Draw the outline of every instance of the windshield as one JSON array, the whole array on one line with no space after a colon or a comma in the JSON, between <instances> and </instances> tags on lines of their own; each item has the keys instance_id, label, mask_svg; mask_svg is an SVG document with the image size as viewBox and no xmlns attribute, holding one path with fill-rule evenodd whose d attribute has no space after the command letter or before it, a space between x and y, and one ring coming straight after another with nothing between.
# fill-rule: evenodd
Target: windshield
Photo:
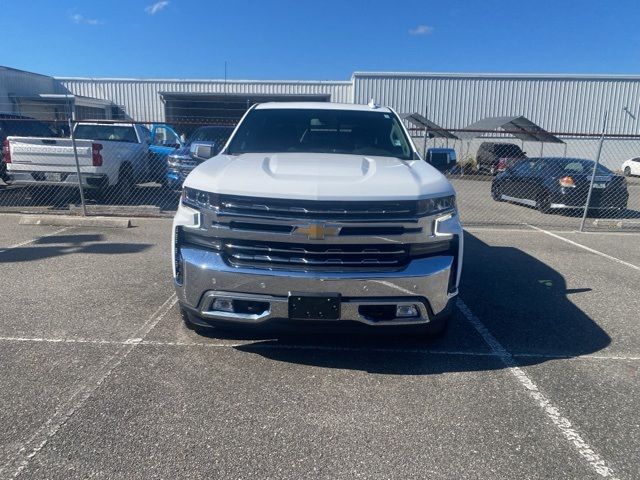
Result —
<instances>
[{"instance_id":1,"label":"windshield","mask_svg":"<svg viewBox=\"0 0 640 480\"><path fill-rule=\"evenodd\" d=\"M194 132L189 140L191 144L191 142L199 141L214 142L222 143L226 141L233 131L233 127L203 127L198 129Z\"/></svg>"},{"instance_id":2,"label":"windshield","mask_svg":"<svg viewBox=\"0 0 640 480\"><path fill-rule=\"evenodd\" d=\"M3 136L43 137L48 137L55 136L55 133L44 123L34 120L10 119L12 120L0 120L0 130Z\"/></svg>"},{"instance_id":3,"label":"windshield","mask_svg":"<svg viewBox=\"0 0 640 480\"><path fill-rule=\"evenodd\" d=\"M433 164L442 165L440 164L446 165L449 161L449 156L447 153L437 152L431 152L429 155L429 159Z\"/></svg>"},{"instance_id":4,"label":"windshield","mask_svg":"<svg viewBox=\"0 0 640 480\"><path fill-rule=\"evenodd\" d=\"M590 160L582 160L577 159L563 162L559 165L562 170L562 175L572 175L570 174L578 175L582 174L589 175L593 173L594 162ZM600 164L599 163L595 174L606 175L613 173L609 169Z\"/></svg>"},{"instance_id":5,"label":"windshield","mask_svg":"<svg viewBox=\"0 0 640 480\"><path fill-rule=\"evenodd\" d=\"M503 144L501 145L497 145L495 151L498 156L507 158L512 157L520 157L524 156L523 152L517 145L507 144Z\"/></svg>"},{"instance_id":6,"label":"windshield","mask_svg":"<svg viewBox=\"0 0 640 480\"><path fill-rule=\"evenodd\" d=\"M91 140L114 141L133 143L138 143L137 135L133 126L102 125L84 124L78 124L74 131L74 135L76 139Z\"/></svg>"},{"instance_id":7,"label":"windshield","mask_svg":"<svg viewBox=\"0 0 640 480\"><path fill-rule=\"evenodd\" d=\"M249 113L242 123L227 150L228 154L291 152L312 153L347 154L396 157L407 160L412 158L412 149L395 116L387 112L377 112L317 109L255 109Z\"/></svg>"}]
</instances>

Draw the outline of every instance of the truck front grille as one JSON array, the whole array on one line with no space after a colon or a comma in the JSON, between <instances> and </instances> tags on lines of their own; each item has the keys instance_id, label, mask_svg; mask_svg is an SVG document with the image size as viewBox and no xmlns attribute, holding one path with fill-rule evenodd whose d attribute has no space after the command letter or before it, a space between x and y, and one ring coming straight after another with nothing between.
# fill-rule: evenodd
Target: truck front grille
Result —
<instances>
[{"instance_id":1,"label":"truck front grille","mask_svg":"<svg viewBox=\"0 0 640 480\"><path fill-rule=\"evenodd\" d=\"M228 263L237 266L248 266L262 268L295 268L309 270L333 270L379 268L396 268L401 267L409 262L409 247L400 245L346 245L298 244L260 241L242 241L234 240L224 244L223 253Z\"/></svg>"},{"instance_id":2,"label":"truck front grille","mask_svg":"<svg viewBox=\"0 0 640 480\"><path fill-rule=\"evenodd\" d=\"M220 207L219 216L228 215L254 217L268 217L277 218L350 220L357 219L380 221L385 221L410 218L416 214L417 205L415 201L315 201L288 199L257 198L223 195L220 199Z\"/></svg>"}]
</instances>

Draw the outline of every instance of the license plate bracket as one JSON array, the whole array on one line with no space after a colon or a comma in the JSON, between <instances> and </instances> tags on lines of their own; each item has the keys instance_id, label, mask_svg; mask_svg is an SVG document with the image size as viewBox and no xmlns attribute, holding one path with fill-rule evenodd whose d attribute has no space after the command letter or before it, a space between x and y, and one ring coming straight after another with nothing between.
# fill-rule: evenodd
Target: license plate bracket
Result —
<instances>
[{"instance_id":1,"label":"license plate bracket","mask_svg":"<svg viewBox=\"0 0 640 480\"><path fill-rule=\"evenodd\" d=\"M46 181L55 182L61 182L62 180L62 173L56 172L46 172L45 175L45 179Z\"/></svg>"},{"instance_id":2,"label":"license plate bracket","mask_svg":"<svg viewBox=\"0 0 640 480\"><path fill-rule=\"evenodd\" d=\"M292 292L288 298L288 304L289 318L299 320L336 320L340 319L341 303L341 295L338 293L320 293L316 294L310 293L298 293Z\"/></svg>"}]
</instances>

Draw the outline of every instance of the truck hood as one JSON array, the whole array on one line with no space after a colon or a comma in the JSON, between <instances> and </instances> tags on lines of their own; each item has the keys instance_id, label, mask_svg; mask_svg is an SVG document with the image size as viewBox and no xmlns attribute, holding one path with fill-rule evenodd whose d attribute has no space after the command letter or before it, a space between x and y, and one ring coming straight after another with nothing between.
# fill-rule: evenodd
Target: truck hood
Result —
<instances>
[{"instance_id":1,"label":"truck hood","mask_svg":"<svg viewBox=\"0 0 640 480\"><path fill-rule=\"evenodd\" d=\"M438 171L422 160L406 161L390 157L313 153L289 153L267 154L249 153L237 156L219 155L201 164L191 172L184 183L186 187L223 194L275 198L290 198L314 200L404 200L453 194L454 190L446 178Z\"/></svg>"}]
</instances>

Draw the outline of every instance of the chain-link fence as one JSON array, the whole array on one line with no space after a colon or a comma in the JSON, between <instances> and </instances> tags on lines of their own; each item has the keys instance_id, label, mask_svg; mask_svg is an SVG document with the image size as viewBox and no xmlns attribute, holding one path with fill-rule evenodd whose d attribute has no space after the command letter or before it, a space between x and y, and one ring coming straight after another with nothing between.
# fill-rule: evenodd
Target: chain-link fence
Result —
<instances>
[{"instance_id":1,"label":"chain-link fence","mask_svg":"<svg viewBox=\"0 0 640 480\"><path fill-rule=\"evenodd\" d=\"M445 173L457 191L461 218L466 225L531 225L578 229L617 228L640 229L640 137L619 137L614 134L581 135L568 133L556 136L560 141L553 143L525 141L493 131L473 132L474 138L467 140L449 140L414 137L414 141L428 161ZM469 134L464 130L448 130L455 134Z\"/></svg>"},{"instance_id":2,"label":"chain-link fence","mask_svg":"<svg viewBox=\"0 0 640 480\"><path fill-rule=\"evenodd\" d=\"M92 215L172 215L178 204L182 182L195 166L218 153L230 135L241 113L238 108L226 113L220 106L213 117L209 111L201 114L190 103L191 115L181 111L172 123L139 123L127 118L121 109L96 120L76 120L80 116L97 115L94 111L76 110L73 115L60 104L57 108L30 112L32 116L0 115L0 137L3 147L0 169L0 212L70 213ZM430 138L434 133L409 126L416 146L427 161L447 175L455 187L462 221L467 225L532 225L565 228L640 228L640 137L620 136L608 131L604 136L596 134L557 133L536 141L520 132L503 129L473 130L449 129L446 137Z\"/></svg>"},{"instance_id":3,"label":"chain-link fence","mask_svg":"<svg viewBox=\"0 0 640 480\"><path fill-rule=\"evenodd\" d=\"M13 118L0 118L0 131L3 135L2 163L0 169L0 211L31 213L76 213L84 215L170 215L176 210L183 181L194 167L218 153L232 132L235 122L228 119L194 119L168 125L163 123L151 124L117 120L72 120L65 123L46 122L14 116Z\"/></svg>"}]
</instances>

